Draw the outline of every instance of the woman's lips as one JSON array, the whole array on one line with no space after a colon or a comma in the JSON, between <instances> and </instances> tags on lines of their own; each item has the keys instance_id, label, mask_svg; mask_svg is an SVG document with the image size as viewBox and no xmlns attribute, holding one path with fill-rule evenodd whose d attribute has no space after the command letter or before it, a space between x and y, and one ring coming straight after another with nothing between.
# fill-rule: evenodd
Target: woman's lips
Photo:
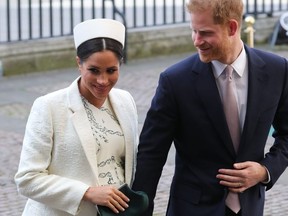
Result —
<instances>
[{"instance_id":1,"label":"woman's lips","mask_svg":"<svg viewBox=\"0 0 288 216\"><path fill-rule=\"evenodd\" d=\"M102 92L104 92L108 90L108 86L105 86L93 85L96 90Z\"/></svg>"}]
</instances>

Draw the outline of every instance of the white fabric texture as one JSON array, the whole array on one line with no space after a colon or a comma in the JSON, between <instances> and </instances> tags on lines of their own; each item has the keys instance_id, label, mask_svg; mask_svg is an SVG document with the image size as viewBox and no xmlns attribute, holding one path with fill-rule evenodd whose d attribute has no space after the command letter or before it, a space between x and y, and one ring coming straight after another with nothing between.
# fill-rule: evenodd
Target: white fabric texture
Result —
<instances>
[{"instance_id":1,"label":"white fabric texture","mask_svg":"<svg viewBox=\"0 0 288 216\"><path fill-rule=\"evenodd\" d=\"M66 216L71 215L88 216L97 215L97 210L94 205L85 201L81 201L84 194L89 186L95 186L99 185L98 178L97 160L95 152L95 140L90 128L90 124L85 111L78 88L78 77L69 87L41 97L35 100L27 123L21 156L18 171L15 176L15 180L19 193L29 198L23 213L24 216L38 215L45 216ZM109 94L109 99L123 131L125 142L125 180L130 185L133 178L135 167L135 157L138 141L138 128L137 113L135 103L132 97L128 92L113 88Z\"/></svg>"}]
</instances>

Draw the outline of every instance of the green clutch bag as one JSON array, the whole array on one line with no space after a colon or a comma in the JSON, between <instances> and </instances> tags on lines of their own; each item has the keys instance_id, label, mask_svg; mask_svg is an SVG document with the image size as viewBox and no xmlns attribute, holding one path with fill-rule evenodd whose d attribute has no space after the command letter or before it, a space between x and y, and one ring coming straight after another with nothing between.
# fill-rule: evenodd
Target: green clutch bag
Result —
<instances>
[{"instance_id":1,"label":"green clutch bag","mask_svg":"<svg viewBox=\"0 0 288 216\"><path fill-rule=\"evenodd\" d=\"M126 208L124 212L119 212L118 214L114 213L111 209L105 206L102 206L98 205L98 209L100 214L100 216L139 216L145 212L148 207L149 203L149 201L148 197L146 193L141 191L133 191L126 183L119 188L119 190L123 193L130 199L129 206L130 207Z\"/></svg>"}]
</instances>

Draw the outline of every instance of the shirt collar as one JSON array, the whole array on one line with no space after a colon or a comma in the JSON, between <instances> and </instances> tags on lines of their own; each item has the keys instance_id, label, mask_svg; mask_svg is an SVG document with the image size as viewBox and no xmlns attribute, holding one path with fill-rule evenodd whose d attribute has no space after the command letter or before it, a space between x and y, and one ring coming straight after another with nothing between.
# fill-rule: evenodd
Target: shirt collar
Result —
<instances>
[{"instance_id":1,"label":"shirt collar","mask_svg":"<svg viewBox=\"0 0 288 216\"><path fill-rule=\"evenodd\" d=\"M239 76L242 77L244 72L247 59L246 57L247 55L244 46L243 46L239 56L237 58L231 65ZM216 79L218 78L226 67L227 65L220 62L221 61L213 60L212 63L213 72Z\"/></svg>"}]
</instances>

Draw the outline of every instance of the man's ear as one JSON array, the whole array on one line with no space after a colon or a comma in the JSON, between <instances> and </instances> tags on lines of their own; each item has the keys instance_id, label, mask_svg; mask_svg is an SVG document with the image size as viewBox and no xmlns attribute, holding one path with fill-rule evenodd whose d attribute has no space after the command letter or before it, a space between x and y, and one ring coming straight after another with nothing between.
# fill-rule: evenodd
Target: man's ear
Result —
<instances>
[{"instance_id":1,"label":"man's ear","mask_svg":"<svg viewBox=\"0 0 288 216\"><path fill-rule=\"evenodd\" d=\"M230 36L234 36L238 31L239 25L237 21L233 19L229 21L229 34Z\"/></svg>"}]
</instances>

